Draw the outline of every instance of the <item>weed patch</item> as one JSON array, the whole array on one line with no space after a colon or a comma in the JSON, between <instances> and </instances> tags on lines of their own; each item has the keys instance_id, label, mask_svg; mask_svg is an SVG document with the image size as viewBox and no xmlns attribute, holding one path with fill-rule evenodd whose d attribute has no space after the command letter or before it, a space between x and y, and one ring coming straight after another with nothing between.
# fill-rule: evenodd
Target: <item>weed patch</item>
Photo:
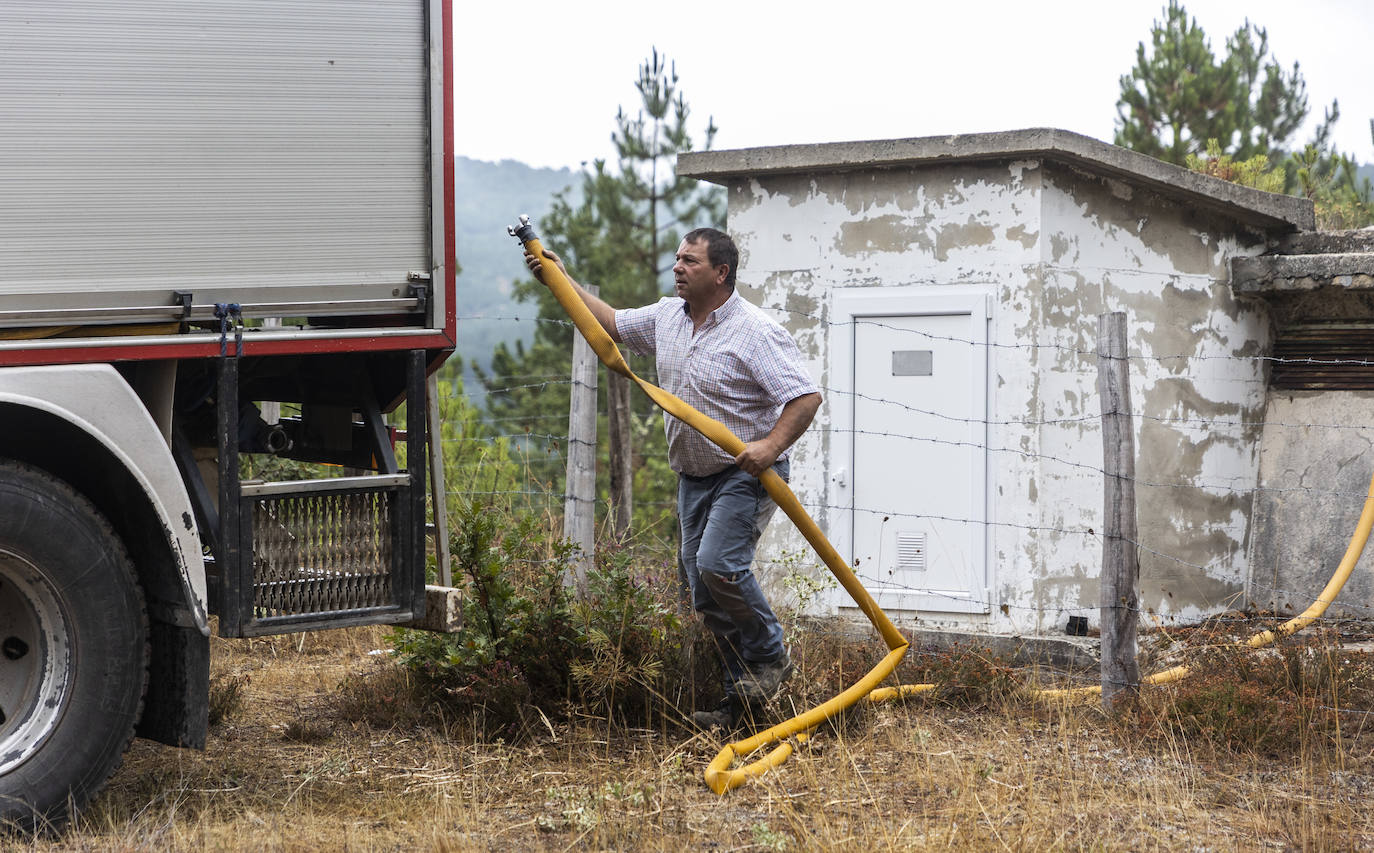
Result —
<instances>
[{"instance_id":1,"label":"weed patch","mask_svg":"<svg viewBox=\"0 0 1374 853\"><path fill-rule=\"evenodd\" d=\"M1009 659L983 646L955 643L946 648L914 648L898 671L902 682L937 685L927 700L963 708L999 708L1024 698L1023 682Z\"/></svg>"},{"instance_id":2,"label":"weed patch","mask_svg":"<svg viewBox=\"0 0 1374 853\"><path fill-rule=\"evenodd\" d=\"M1271 647L1253 650L1241 645L1231 633L1206 628L1194 630L1188 640L1195 649L1189 677L1169 685L1143 688L1137 703L1118 722L1130 736L1142 736L1158 743L1183 738L1196 748L1267 757L1277 757L1337 747L1342 735L1342 711L1369 707L1374 695L1374 663L1367 652L1342 651L1334 631L1313 631L1280 640Z\"/></svg>"},{"instance_id":3,"label":"weed patch","mask_svg":"<svg viewBox=\"0 0 1374 853\"><path fill-rule=\"evenodd\" d=\"M697 732L667 726L612 725L589 712L580 687L569 686L560 717L540 718L519 744L489 736L416 672L372 651L389 642L385 628L357 628L312 635L307 639L212 640L212 679L252 674L242 685L243 704L212 730L204 754L137 740L104 793L61 839L34 839L23 847L36 853L78 850L242 851L315 849L526 850L1009 849L1374 849L1374 821L1365 805L1374 786L1374 729L1367 728L1373 660L1325 635L1290 639L1252 663L1269 675L1242 672L1243 657L1221 658L1220 669L1206 670L1211 654L1257 627L1250 621L1230 635L1208 628L1171 631L1197 676L1273 679L1265 684L1339 709L1340 731L1280 742L1268 754L1241 745L1222 748L1215 722L1185 737L1179 721L1156 725L1140 712L1105 718L1095 704L998 701L955 707L926 699L869 705L839 726L823 727L782 766L721 798L702 785L701 773L720 745ZM884 650L876 638L801 618L791 635L799 669L783 702L826 698L858 677ZM913 649L897 681L933 679L938 669L975 674L998 659L971 649ZM305 717L334 724L327 741L288 740L284 728ZM626 556L630 575L656 589L655 563ZM1174 688L1143 687L1142 705L1167 704ZM663 682L672 685L675 663L665 657ZM672 691L658 700L667 707L684 699ZM695 667L715 666L713 650ZM689 640L694 622L680 617ZM1281 694L1259 711L1271 714Z\"/></svg>"},{"instance_id":4,"label":"weed patch","mask_svg":"<svg viewBox=\"0 0 1374 853\"><path fill-rule=\"evenodd\" d=\"M251 679L246 675L224 675L211 679L209 687L208 702L208 722L210 726L217 726L238 711L242 706L244 689Z\"/></svg>"},{"instance_id":5,"label":"weed patch","mask_svg":"<svg viewBox=\"0 0 1374 853\"><path fill-rule=\"evenodd\" d=\"M570 620L568 595L562 580L571 554L534 515L517 516L471 500L454 507L451 547L455 565L468 585L463 601L463 629L454 635L402 630L393 638L400 662L454 713L473 717L481 730L494 737L517 738L529 728L533 708L552 707L566 699L570 673L570 657L577 639Z\"/></svg>"}]
</instances>

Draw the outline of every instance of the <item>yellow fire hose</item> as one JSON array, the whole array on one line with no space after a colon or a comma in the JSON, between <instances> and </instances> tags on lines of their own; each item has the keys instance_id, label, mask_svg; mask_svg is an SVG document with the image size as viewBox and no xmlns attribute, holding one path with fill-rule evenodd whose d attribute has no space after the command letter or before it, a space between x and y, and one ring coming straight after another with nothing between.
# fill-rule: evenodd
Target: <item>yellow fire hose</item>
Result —
<instances>
[{"instance_id":1,"label":"yellow fire hose","mask_svg":"<svg viewBox=\"0 0 1374 853\"><path fill-rule=\"evenodd\" d=\"M737 769L731 769L736 757L748 756L760 748L806 732L871 694L894 670L908 650L909 643L893 625L802 506L785 481L770 469L760 479L765 489L782 511L788 516L878 631L891 651L859 682L825 703L738 743L726 745L709 765L704 776L709 788L720 795L782 763L792 754L791 744L783 743L762 758ZM674 395L638 377L631 371L619 350L554 263L544 263L541 277L605 366L635 382L661 409L690 425L734 457L744 451L744 442L718 421L699 412ZM520 216L521 227L508 229L532 256L543 259L543 247L525 216ZM913 686L905 692L919 692L928 686ZM895 696L902 688L890 688Z\"/></svg>"},{"instance_id":2,"label":"yellow fire hose","mask_svg":"<svg viewBox=\"0 0 1374 853\"><path fill-rule=\"evenodd\" d=\"M704 774L707 786L720 795L781 764L792 754L792 745L783 741L791 737L803 742L810 730L865 698L875 702L931 691L936 684L914 684L878 688L905 656L909 645L802 506L786 482L770 469L759 478L768 493L795 525L880 634L891 651L857 683L818 706L744 740L726 745L709 764ZM635 382L659 407L691 426L734 457L743 452L745 443L718 421L697 411L679 398L633 374L616 345L554 263L543 264L542 279L605 366ZM1302 614L1274 630L1261 632L1247 642L1254 649L1296 632L1320 617L1339 593L1362 552L1374 522L1374 477L1371 480L1364 510L1342 562L1315 603ZM520 216L520 226L507 228L531 255L543 260L543 248L526 216ZM1144 683L1161 684L1184 678L1190 670L1184 665L1145 677ZM1100 692L1099 686L1039 691L1040 696L1085 696ZM735 769L734 762L772 743L780 744L761 758Z\"/></svg>"}]
</instances>

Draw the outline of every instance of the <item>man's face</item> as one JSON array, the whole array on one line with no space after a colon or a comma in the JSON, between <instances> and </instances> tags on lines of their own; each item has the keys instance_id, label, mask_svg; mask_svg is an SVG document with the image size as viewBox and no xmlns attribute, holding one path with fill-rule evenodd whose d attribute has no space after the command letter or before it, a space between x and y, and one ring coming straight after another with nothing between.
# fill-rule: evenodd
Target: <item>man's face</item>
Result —
<instances>
[{"instance_id":1,"label":"man's face","mask_svg":"<svg viewBox=\"0 0 1374 853\"><path fill-rule=\"evenodd\" d=\"M711 301L719 295L727 271L725 266L711 267L708 257L708 242L703 240L690 243L684 240L679 247L673 269L676 295L691 303L703 303Z\"/></svg>"}]
</instances>

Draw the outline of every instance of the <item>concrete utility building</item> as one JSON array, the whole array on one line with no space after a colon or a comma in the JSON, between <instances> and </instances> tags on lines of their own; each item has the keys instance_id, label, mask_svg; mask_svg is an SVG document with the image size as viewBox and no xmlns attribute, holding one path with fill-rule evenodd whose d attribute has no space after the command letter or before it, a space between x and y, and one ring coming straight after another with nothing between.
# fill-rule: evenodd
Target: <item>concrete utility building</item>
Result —
<instances>
[{"instance_id":1,"label":"concrete utility building","mask_svg":"<svg viewBox=\"0 0 1374 853\"><path fill-rule=\"evenodd\" d=\"M740 292L778 317L797 339L827 397L818 422L794 451L793 488L886 611L896 619L918 617L924 625L1024 634L1060 633L1069 615L1097 616L1104 485L1095 341L1100 313L1127 312L1136 445L1141 607L1163 620L1189 620L1251 603L1306 607L1335 567L1360 509L1374 457L1369 451L1374 410L1359 394L1270 387L1276 348L1295 325L1318 331L1288 349L1300 354L1333 320L1330 293L1372 284L1349 273L1369 265L1357 238L1312 277L1310 261L1250 258L1277 251L1311 253L1297 234L1314 228L1310 202L1238 187L1073 133L1043 129L963 136L706 152L681 156L678 173L721 184L728 190L728 227L741 246ZM771 526L761 555L778 567L826 572L784 519ZM1357 306L1374 319L1373 299L1345 293L1334 318ZM1311 464L1332 469L1318 483L1302 473ZM839 590L824 604L854 614ZM1288 425L1338 423L1338 431ZM1233 288L1233 260L1246 285ZM1368 601L1367 581L1353 590Z\"/></svg>"}]
</instances>

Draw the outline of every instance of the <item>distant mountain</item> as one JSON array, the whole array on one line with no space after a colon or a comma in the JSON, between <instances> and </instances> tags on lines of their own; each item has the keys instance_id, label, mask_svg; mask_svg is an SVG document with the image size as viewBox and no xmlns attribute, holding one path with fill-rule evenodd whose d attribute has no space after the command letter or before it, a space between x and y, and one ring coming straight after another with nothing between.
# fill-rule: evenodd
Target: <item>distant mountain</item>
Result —
<instances>
[{"instance_id":1,"label":"distant mountain","mask_svg":"<svg viewBox=\"0 0 1374 853\"><path fill-rule=\"evenodd\" d=\"M455 157L455 203L457 254L460 271L457 277L458 351L470 376L472 363L487 367L496 344L502 340L513 346L516 340L531 340L534 329L535 305L512 302L512 288L515 280L526 276L519 244L506 232L506 226L516 224L519 214L528 214L536 223L549 211L555 194L574 186L574 201L580 193L581 173L571 169L535 168L510 159L495 163L461 157ZM468 392L477 391L469 381Z\"/></svg>"}]
</instances>

